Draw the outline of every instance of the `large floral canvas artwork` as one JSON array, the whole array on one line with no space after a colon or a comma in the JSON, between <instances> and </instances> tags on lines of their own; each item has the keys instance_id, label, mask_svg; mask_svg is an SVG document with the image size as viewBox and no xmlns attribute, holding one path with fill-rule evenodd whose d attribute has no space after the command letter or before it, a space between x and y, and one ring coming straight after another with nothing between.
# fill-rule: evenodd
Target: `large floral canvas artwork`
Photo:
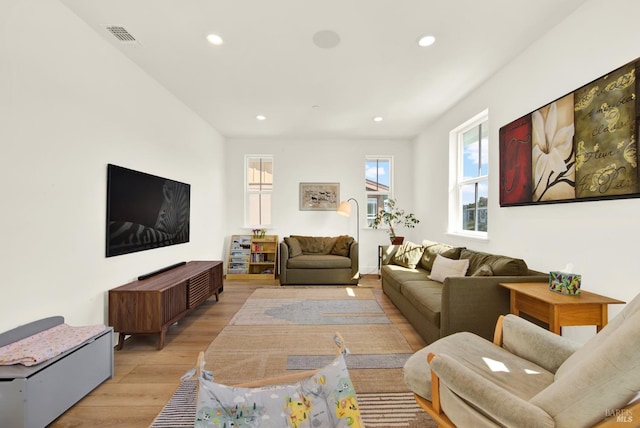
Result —
<instances>
[{"instance_id":1,"label":"large floral canvas artwork","mask_svg":"<svg viewBox=\"0 0 640 428\"><path fill-rule=\"evenodd\" d=\"M640 111L637 95L639 85L635 75L640 63L636 60L500 128L500 206L506 206L636 197L640 197L640 183L638 172L637 140L638 136L637 122Z\"/></svg>"},{"instance_id":2,"label":"large floral canvas artwork","mask_svg":"<svg viewBox=\"0 0 640 428\"><path fill-rule=\"evenodd\" d=\"M570 94L532 113L532 198L534 202L570 199L575 198L575 155L573 149L574 126L573 117L573 95Z\"/></svg>"},{"instance_id":3,"label":"large floral canvas artwork","mask_svg":"<svg viewBox=\"0 0 640 428\"><path fill-rule=\"evenodd\" d=\"M629 64L586 86L576 92L575 118L578 131L575 138L576 150L576 169L579 179L576 183L576 196L581 198L588 197L598 197L604 195L621 195L640 192L638 184L636 121L638 115L637 102L636 64Z\"/></svg>"},{"instance_id":4,"label":"large floral canvas artwork","mask_svg":"<svg viewBox=\"0 0 640 428\"><path fill-rule=\"evenodd\" d=\"M515 204L531 202L531 163L532 153L531 130L531 123L530 116L526 116L500 129L500 198L501 204Z\"/></svg>"}]
</instances>

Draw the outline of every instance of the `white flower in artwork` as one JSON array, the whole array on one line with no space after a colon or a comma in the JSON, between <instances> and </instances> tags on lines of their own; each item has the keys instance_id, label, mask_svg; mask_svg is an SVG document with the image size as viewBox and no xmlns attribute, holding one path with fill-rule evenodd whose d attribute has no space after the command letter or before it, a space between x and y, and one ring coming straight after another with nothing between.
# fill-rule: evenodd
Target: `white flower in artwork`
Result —
<instances>
[{"instance_id":1,"label":"white flower in artwork","mask_svg":"<svg viewBox=\"0 0 640 428\"><path fill-rule=\"evenodd\" d=\"M575 197L575 157L573 151L574 124L572 118L558 107L556 101L549 106L544 118L543 113L543 108L532 113L532 132L533 200L538 201L566 199ZM565 102L567 109L572 107L573 102Z\"/></svg>"}]
</instances>

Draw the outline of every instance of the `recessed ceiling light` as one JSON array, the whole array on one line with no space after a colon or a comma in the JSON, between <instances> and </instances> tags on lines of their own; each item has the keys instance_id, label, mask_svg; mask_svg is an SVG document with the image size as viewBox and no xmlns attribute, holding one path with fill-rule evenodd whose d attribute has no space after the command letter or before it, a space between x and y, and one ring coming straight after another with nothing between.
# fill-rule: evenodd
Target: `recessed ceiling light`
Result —
<instances>
[{"instance_id":1,"label":"recessed ceiling light","mask_svg":"<svg viewBox=\"0 0 640 428\"><path fill-rule=\"evenodd\" d=\"M425 36L420 36L417 41L418 45L422 47L432 46L435 42L435 37L430 35L423 35Z\"/></svg>"},{"instance_id":2,"label":"recessed ceiling light","mask_svg":"<svg viewBox=\"0 0 640 428\"><path fill-rule=\"evenodd\" d=\"M383 121L383 117L381 116L375 116L373 119L374 122L379 122Z\"/></svg>"},{"instance_id":3,"label":"recessed ceiling light","mask_svg":"<svg viewBox=\"0 0 640 428\"><path fill-rule=\"evenodd\" d=\"M261 114L260 114L256 116L256 119L260 121L262 121L266 120L266 116Z\"/></svg>"},{"instance_id":4,"label":"recessed ceiling light","mask_svg":"<svg viewBox=\"0 0 640 428\"><path fill-rule=\"evenodd\" d=\"M221 36L220 36L216 34L210 34L205 38L212 44L216 46L219 46L223 44L224 42Z\"/></svg>"}]
</instances>

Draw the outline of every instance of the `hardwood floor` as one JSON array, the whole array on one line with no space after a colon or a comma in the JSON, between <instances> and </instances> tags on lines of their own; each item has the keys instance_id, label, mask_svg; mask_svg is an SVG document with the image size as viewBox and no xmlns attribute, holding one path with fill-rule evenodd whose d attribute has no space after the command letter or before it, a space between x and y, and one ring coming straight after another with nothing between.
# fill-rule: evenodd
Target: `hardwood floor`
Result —
<instances>
[{"instance_id":1,"label":"hardwood floor","mask_svg":"<svg viewBox=\"0 0 640 428\"><path fill-rule=\"evenodd\" d=\"M181 376L195 364L199 352L206 349L255 289L269 286L280 287L278 281L224 281L224 290L218 303L212 297L192 313L170 328L167 334L165 348L157 350L158 336L133 336L126 341L122 350L115 352L115 376L101 385L50 425L55 428L84 427L109 427L148 428L178 387ZM382 292L377 275L366 275L360 281L360 286L372 289L378 301L388 317L401 331L413 349L417 350L425 346L424 341Z\"/></svg>"}]
</instances>

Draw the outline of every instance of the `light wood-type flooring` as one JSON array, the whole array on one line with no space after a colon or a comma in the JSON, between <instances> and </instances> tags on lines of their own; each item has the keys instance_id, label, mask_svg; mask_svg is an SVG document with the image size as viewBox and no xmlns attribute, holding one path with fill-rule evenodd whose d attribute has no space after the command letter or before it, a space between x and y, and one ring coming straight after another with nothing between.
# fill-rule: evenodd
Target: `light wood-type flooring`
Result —
<instances>
[{"instance_id":1,"label":"light wood-type flooring","mask_svg":"<svg viewBox=\"0 0 640 428\"><path fill-rule=\"evenodd\" d=\"M195 364L199 352L206 349L255 289L263 287L280 287L278 280L272 281L230 281L224 280L224 290L218 303L213 297L169 329L163 350L157 350L158 335L134 336L127 339L122 350L115 351L115 376L101 385L50 425L55 428L84 427L110 427L147 428L166 404L179 385L181 376ZM360 281L360 286L371 288L389 319L398 327L414 350L422 348L426 344L396 308L382 292L377 275L366 275Z\"/></svg>"}]
</instances>

